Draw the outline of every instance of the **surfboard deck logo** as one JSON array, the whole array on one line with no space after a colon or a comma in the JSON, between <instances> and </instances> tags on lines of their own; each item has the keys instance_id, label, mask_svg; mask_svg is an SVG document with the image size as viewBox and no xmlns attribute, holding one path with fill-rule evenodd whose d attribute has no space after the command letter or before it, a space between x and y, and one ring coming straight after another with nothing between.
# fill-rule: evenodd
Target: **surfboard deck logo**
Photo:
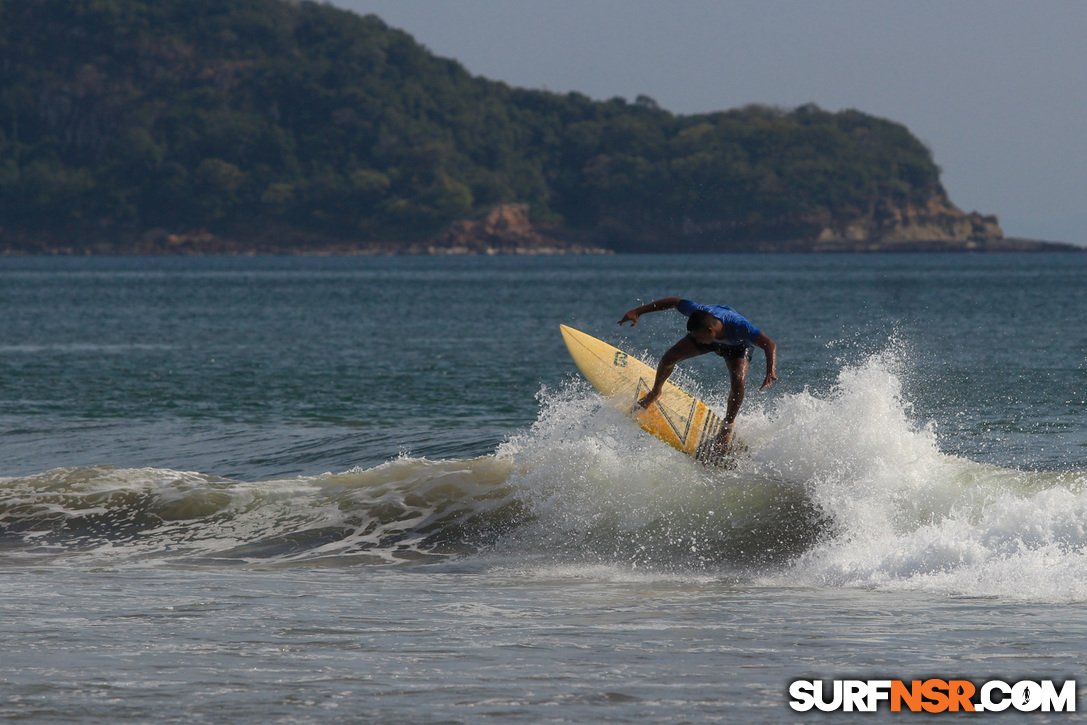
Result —
<instances>
[{"instance_id":1,"label":"surfboard deck logo","mask_svg":"<svg viewBox=\"0 0 1087 725\"><path fill-rule=\"evenodd\" d=\"M715 444L724 421L706 405L670 382L666 382L659 399L646 409L637 408L637 403L652 387L657 371L636 357L585 333L565 325L560 325L560 331L573 360L583 375L599 392L637 420L643 429L672 446L703 462L728 467L736 466L735 456L718 450ZM741 449L742 445L732 445L732 452Z\"/></svg>"}]
</instances>

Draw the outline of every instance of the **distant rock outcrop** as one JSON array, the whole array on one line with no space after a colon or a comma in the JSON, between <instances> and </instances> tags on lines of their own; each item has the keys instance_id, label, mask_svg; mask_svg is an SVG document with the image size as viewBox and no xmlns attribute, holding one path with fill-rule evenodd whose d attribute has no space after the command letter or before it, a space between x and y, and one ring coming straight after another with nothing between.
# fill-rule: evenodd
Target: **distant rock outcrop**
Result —
<instances>
[{"instance_id":1,"label":"distant rock outcrop","mask_svg":"<svg viewBox=\"0 0 1087 725\"><path fill-rule=\"evenodd\" d=\"M509 203L498 206L480 219L455 222L444 236L430 242L413 245L408 249L409 253L452 255L491 255L596 254L609 253L607 249L563 241L542 234L530 221L528 204Z\"/></svg>"},{"instance_id":2,"label":"distant rock outcrop","mask_svg":"<svg viewBox=\"0 0 1087 725\"><path fill-rule=\"evenodd\" d=\"M983 215L976 212L964 213L940 194L934 194L924 206L907 205L896 206L886 201L880 201L866 214L842 224L825 226L815 240L817 245L831 245L845 243L877 243L891 247L900 243L916 244L925 242L950 243L964 243L1003 239L1004 235L996 215Z\"/></svg>"}]
</instances>

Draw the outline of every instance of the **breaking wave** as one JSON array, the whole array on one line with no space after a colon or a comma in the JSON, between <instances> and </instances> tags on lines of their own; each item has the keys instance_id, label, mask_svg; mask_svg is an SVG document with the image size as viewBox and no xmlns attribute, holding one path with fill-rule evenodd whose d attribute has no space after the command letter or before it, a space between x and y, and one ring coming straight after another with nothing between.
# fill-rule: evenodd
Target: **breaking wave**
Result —
<instances>
[{"instance_id":1,"label":"breaking wave","mask_svg":"<svg viewBox=\"0 0 1087 725\"><path fill-rule=\"evenodd\" d=\"M652 439L579 381L540 393L540 414L531 428L514 434L490 456L432 461L405 456L370 469L278 480L243 482L163 469L69 468L0 481L0 563L82 566L235 563L257 566L392 564L473 561L516 567L578 566L641 574L726 577L778 586L888 588L1053 601L1087 601L1087 471L1033 472L996 467L941 453L935 426L913 420L902 392L900 356L891 349L845 369L828 389L787 395L761 406L749 399L740 430L751 450L734 471L707 467Z\"/></svg>"}]
</instances>

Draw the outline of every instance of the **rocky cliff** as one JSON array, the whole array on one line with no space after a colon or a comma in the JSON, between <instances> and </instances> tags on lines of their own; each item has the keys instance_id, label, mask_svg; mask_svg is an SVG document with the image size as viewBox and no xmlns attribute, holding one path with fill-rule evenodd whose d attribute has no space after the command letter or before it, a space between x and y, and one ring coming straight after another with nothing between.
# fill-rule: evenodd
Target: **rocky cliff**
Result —
<instances>
[{"instance_id":1,"label":"rocky cliff","mask_svg":"<svg viewBox=\"0 0 1087 725\"><path fill-rule=\"evenodd\" d=\"M1004 235L996 215L982 215L977 212L965 213L953 205L942 194L933 194L926 204L897 206L885 201L878 202L865 214L843 223L825 225L815 240L815 244L826 245L857 243L876 243L890 247L899 244L915 244L929 242L945 244L978 242L1003 239Z\"/></svg>"},{"instance_id":2,"label":"rocky cliff","mask_svg":"<svg viewBox=\"0 0 1087 725\"><path fill-rule=\"evenodd\" d=\"M555 254L593 254L610 253L607 249L593 245L581 244L567 240L561 240L544 234L531 223L529 216L529 206L525 204L504 204L497 207L480 219L455 222L445 235L428 242L410 245L407 253L450 255L490 255L503 254L526 255Z\"/></svg>"}]
</instances>

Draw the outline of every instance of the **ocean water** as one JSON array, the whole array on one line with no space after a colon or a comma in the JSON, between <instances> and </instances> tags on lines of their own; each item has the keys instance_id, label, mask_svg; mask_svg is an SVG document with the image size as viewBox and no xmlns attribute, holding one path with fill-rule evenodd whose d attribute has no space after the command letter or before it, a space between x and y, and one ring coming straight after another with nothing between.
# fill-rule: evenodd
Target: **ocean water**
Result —
<instances>
[{"instance_id":1,"label":"ocean water","mask_svg":"<svg viewBox=\"0 0 1087 725\"><path fill-rule=\"evenodd\" d=\"M603 258L0 258L0 719L6 722L455 723L496 722L835 722L873 715L792 711L788 684L797 679L1077 680L1082 701L1087 637L1087 254L624 257ZM738 429L751 451L734 471L702 466L641 432L580 380L557 331L567 323L653 361L683 333L675 311L645 316L633 329L615 324L629 307L672 294L736 307L779 344L778 383L759 393L764 361L756 354ZM674 379L717 408L724 407L728 380L721 360L708 355L681 365ZM875 718L939 721L948 715L888 712L886 704ZM1002 717L1066 723L1076 715L1039 712Z\"/></svg>"}]
</instances>

